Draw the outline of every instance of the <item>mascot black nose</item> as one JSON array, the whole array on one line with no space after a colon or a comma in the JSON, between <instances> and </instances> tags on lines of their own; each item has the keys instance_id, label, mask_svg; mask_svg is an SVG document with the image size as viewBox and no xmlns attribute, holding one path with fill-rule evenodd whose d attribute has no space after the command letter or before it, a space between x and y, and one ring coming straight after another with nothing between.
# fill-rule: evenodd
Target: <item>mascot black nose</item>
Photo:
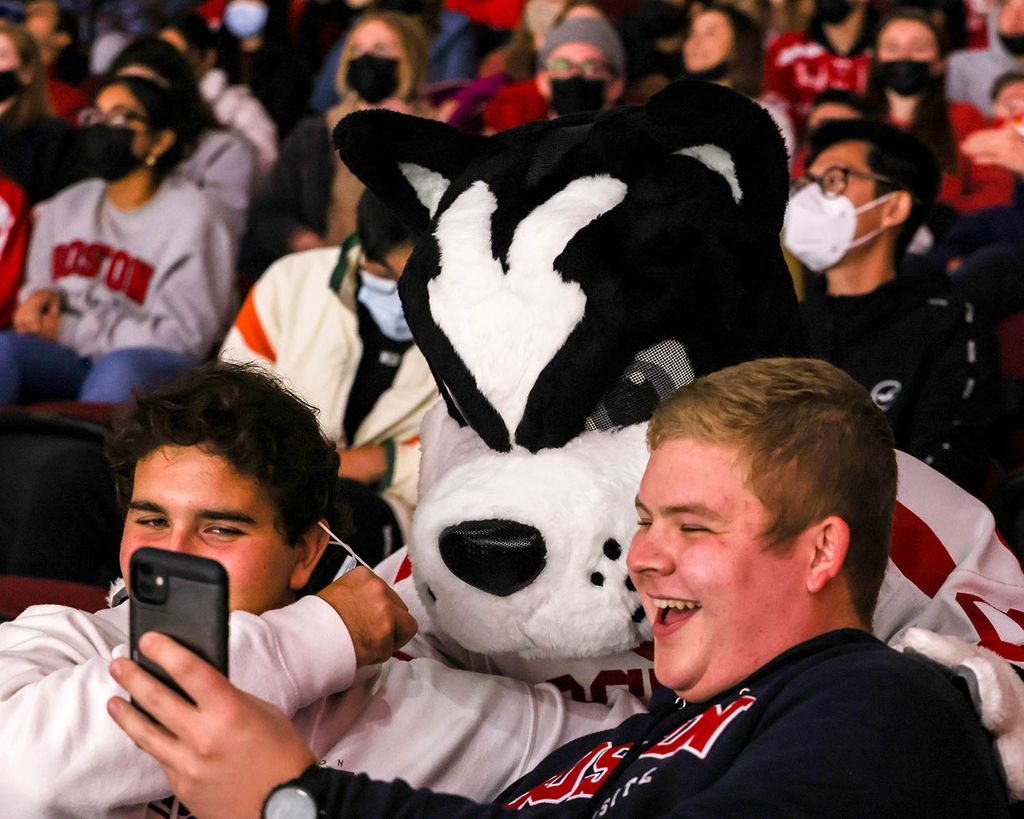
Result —
<instances>
[{"instance_id":1,"label":"mascot black nose","mask_svg":"<svg viewBox=\"0 0 1024 819\"><path fill-rule=\"evenodd\" d=\"M447 527L441 534L439 542L440 553L448 569L466 583L497 596L508 596L529 585L543 570L546 560L546 549L542 535L536 528L519 522L499 520L465 521L457 525Z\"/></svg>"}]
</instances>

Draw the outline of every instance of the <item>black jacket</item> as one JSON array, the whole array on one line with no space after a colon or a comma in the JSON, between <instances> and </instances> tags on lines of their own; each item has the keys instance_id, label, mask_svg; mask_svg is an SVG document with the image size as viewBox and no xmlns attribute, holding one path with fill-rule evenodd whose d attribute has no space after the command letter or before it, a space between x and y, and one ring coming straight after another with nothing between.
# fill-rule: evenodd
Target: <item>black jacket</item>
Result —
<instances>
[{"instance_id":1,"label":"black jacket","mask_svg":"<svg viewBox=\"0 0 1024 819\"><path fill-rule=\"evenodd\" d=\"M283 142L279 158L266 182L255 194L250 207L247 230L243 238L239 266L242 279L254 282L272 262L291 252L289 241L298 229L309 229L323 236L337 161L333 153L330 134L323 115L313 115L304 119Z\"/></svg>"},{"instance_id":2,"label":"black jacket","mask_svg":"<svg viewBox=\"0 0 1024 819\"><path fill-rule=\"evenodd\" d=\"M989 427L998 414L1000 388L997 346L992 328L978 321L973 308L950 294L941 278L922 273L901 275L868 294L857 296L828 296L822 279L814 281L802 309L808 327L812 352L845 370L868 390L893 427L897 446L934 467L968 490L976 492L986 479L989 462L987 444Z\"/></svg>"},{"instance_id":3,"label":"black jacket","mask_svg":"<svg viewBox=\"0 0 1024 819\"><path fill-rule=\"evenodd\" d=\"M49 198L83 177L77 146L77 137L71 126L62 120L51 117L44 117L39 121L13 134L0 124L0 166L4 173L23 188L30 203L35 204Z\"/></svg>"}]
</instances>

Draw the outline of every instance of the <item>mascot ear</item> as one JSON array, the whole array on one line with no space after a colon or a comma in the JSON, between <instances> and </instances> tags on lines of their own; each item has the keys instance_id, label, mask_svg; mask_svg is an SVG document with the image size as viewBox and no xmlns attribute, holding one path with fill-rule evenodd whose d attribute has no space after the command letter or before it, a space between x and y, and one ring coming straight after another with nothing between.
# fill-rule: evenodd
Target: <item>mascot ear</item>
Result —
<instances>
[{"instance_id":1,"label":"mascot ear","mask_svg":"<svg viewBox=\"0 0 1024 819\"><path fill-rule=\"evenodd\" d=\"M483 149L484 138L466 135L450 126L434 121L381 109L354 112L340 121L333 134L333 143L345 165L403 220L410 229L417 233L425 230L450 184Z\"/></svg>"},{"instance_id":2,"label":"mascot ear","mask_svg":"<svg viewBox=\"0 0 1024 819\"><path fill-rule=\"evenodd\" d=\"M789 191L788 164L784 142L770 114L755 102L735 91L716 84L696 81L682 81L671 85L651 98L645 109L648 132L670 152L694 158L726 179L735 200L754 222L776 233L781 231Z\"/></svg>"}]
</instances>

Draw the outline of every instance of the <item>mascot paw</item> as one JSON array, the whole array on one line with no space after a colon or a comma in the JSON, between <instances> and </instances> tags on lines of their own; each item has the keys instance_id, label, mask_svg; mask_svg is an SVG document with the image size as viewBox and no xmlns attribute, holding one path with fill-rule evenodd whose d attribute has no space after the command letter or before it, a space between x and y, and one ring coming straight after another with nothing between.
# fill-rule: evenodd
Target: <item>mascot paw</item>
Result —
<instances>
[{"instance_id":1,"label":"mascot paw","mask_svg":"<svg viewBox=\"0 0 1024 819\"><path fill-rule=\"evenodd\" d=\"M922 655L949 669L967 682L976 709L985 728L993 735L998 761L1001 767L1011 801L1024 800L1024 682L1007 662L986 648L970 644L958 638L940 635L920 628L909 628L893 646L901 651Z\"/></svg>"}]
</instances>

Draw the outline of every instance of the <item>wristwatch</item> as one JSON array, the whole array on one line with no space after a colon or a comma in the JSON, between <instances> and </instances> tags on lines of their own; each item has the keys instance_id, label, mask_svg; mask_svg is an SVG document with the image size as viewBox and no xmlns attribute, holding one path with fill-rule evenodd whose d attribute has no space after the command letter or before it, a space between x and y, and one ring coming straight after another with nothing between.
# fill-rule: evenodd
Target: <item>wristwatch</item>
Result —
<instances>
[{"instance_id":1,"label":"wristwatch","mask_svg":"<svg viewBox=\"0 0 1024 819\"><path fill-rule=\"evenodd\" d=\"M262 806L261 815L262 819L318 819L323 815L317 797L320 792L318 785L319 766L313 763L299 777L276 786L268 795Z\"/></svg>"}]
</instances>

